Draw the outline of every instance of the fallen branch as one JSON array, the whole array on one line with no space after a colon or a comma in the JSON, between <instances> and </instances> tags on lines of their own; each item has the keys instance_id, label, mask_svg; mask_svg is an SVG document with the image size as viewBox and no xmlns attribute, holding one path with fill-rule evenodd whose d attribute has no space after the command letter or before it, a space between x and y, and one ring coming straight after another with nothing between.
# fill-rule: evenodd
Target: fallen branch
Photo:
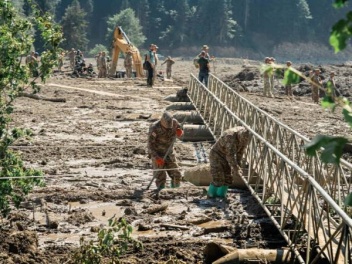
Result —
<instances>
[{"instance_id":1,"label":"fallen branch","mask_svg":"<svg viewBox=\"0 0 352 264\"><path fill-rule=\"evenodd\" d=\"M37 100L49 101L54 102L66 102L66 99L64 98L51 98L45 97L35 94L25 93L23 92L19 94L19 96L26 97Z\"/></svg>"},{"instance_id":2,"label":"fallen branch","mask_svg":"<svg viewBox=\"0 0 352 264\"><path fill-rule=\"evenodd\" d=\"M189 227L177 225L169 224L162 224L160 225L161 227L170 228L184 230L189 230Z\"/></svg>"}]
</instances>

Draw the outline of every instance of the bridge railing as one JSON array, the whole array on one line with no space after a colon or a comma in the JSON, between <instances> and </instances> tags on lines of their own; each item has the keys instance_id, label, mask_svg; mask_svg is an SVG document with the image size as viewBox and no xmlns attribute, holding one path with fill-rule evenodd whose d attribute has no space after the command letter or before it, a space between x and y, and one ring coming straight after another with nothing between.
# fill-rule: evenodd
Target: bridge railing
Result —
<instances>
[{"instance_id":1,"label":"bridge railing","mask_svg":"<svg viewBox=\"0 0 352 264\"><path fill-rule=\"evenodd\" d=\"M313 176L316 181L321 185L338 204L342 204L346 196L351 192L352 176L352 164L342 159L340 165L334 165L321 162L319 156L313 157L306 155L303 145L309 142L310 140L296 131L281 122L259 108L236 92L214 75L210 75L208 89L236 115L242 120L246 122L254 131L261 135L282 153L286 155L291 160L308 173ZM215 135L223 131L216 127Z\"/></svg>"},{"instance_id":2,"label":"bridge railing","mask_svg":"<svg viewBox=\"0 0 352 264\"><path fill-rule=\"evenodd\" d=\"M218 138L224 130L237 125L241 125L247 128L253 135L245 154L248 170L243 179L254 197L258 200L292 249L299 263L319 263L320 259L325 259L330 263L352 263L351 249L352 243L352 220L336 202L328 192L334 188L326 189L322 187L314 177L295 161L291 160L291 156L281 151L284 146L292 145L276 140L270 142L273 138L278 139L280 133L286 133L283 128L278 125L273 124L274 120L261 111L255 112L255 108L250 103L246 105L246 99L238 98L229 91L225 91L225 85L217 80L212 75L208 89L200 83L195 76L191 75L191 80L189 86L189 95L192 102L201 115L204 121L215 137ZM303 139L295 139L299 147L307 141ZM282 140L290 140L297 136L292 136L282 137ZM302 164L304 158L299 158ZM239 111L238 115L234 110ZM335 188L336 193L339 188Z\"/></svg>"}]
</instances>

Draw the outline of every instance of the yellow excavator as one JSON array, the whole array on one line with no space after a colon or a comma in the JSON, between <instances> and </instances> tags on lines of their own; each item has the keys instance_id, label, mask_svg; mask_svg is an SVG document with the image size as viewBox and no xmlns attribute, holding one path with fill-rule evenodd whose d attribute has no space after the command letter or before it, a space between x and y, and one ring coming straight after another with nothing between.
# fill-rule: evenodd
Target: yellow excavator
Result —
<instances>
[{"instance_id":1,"label":"yellow excavator","mask_svg":"<svg viewBox=\"0 0 352 264\"><path fill-rule=\"evenodd\" d=\"M132 53L133 63L133 67L136 73L136 77L144 77L143 63L139 52L138 48L133 45L130 41L126 34L122 29L120 26L116 26L113 33L112 54L111 66L109 72L109 76L115 76L117 64L120 52L126 53L127 51L131 51Z\"/></svg>"}]
</instances>

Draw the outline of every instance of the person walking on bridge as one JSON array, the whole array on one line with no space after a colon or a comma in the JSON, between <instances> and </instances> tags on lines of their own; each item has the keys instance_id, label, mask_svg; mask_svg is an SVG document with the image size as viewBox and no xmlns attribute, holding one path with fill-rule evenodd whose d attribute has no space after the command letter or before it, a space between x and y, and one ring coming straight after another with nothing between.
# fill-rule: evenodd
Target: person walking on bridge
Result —
<instances>
[{"instance_id":1,"label":"person walking on bridge","mask_svg":"<svg viewBox=\"0 0 352 264\"><path fill-rule=\"evenodd\" d=\"M231 128L225 131L211 148L209 157L210 163L210 171L212 178L212 182L209 186L208 191L208 198L220 197L225 198L229 187L233 182L236 177L242 177L241 161L245 150L250 140L250 135L248 130L241 126L236 126L238 127Z\"/></svg>"},{"instance_id":2,"label":"person walking on bridge","mask_svg":"<svg viewBox=\"0 0 352 264\"><path fill-rule=\"evenodd\" d=\"M180 186L181 176L178 166L176 162L176 158L173 152L174 143L177 137L181 137L183 135L183 131L178 121L168 112L164 112L160 120L152 124L149 129L148 138L148 153L152 161L152 166L154 170L161 169L171 169L169 170L164 170L154 171L154 177L156 180L156 184L158 191L159 191L165 188L166 178L166 171L171 179L171 188L176 188Z\"/></svg>"},{"instance_id":3,"label":"person walking on bridge","mask_svg":"<svg viewBox=\"0 0 352 264\"><path fill-rule=\"evenodd\" d=\"M201 52L201 56L198 60L199 69L199 73L198 78L200 82L204 82L204 83L207 88L208 84L208 81L210 69L209 61L206 57L206 52L204 51Z\"/></svg>"}]
</instances>

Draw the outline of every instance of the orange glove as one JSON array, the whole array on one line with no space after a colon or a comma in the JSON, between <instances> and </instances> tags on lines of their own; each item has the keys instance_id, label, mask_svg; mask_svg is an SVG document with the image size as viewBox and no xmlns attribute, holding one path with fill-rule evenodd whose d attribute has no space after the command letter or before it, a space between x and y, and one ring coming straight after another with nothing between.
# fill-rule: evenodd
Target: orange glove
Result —
<instances>
[{"instance_id":1,"label":"orange glove","mask_svg":"<svg viewBox=\"0 0 352 264\"><path fill-rule=\"evenodd\" d=\"M180 138L183 134L184 133L182 129L181 128L177 128L176 131L176 136Z\"/></svg>"},{"instance_id":2,"label":"orange glove","mask_svg":"<svg viewBox=\"0 0 352 264\"><path fill-rule=\"evenodd\" d=\"M159 157L158 156L155 160L156 163L158 167L162 167L165 163L164 159Z\"/></svg>"}]
</instances>

